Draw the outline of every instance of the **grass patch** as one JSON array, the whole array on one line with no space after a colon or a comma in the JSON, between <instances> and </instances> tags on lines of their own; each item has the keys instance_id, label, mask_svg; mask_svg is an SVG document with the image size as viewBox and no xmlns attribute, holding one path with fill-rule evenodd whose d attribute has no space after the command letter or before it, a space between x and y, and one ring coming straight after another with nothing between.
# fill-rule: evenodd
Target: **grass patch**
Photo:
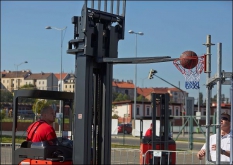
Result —
<instances>
[{"instance_id":1,"label":"grass patch","mask_svg":"<svg viewBox=\"0 0 233 165\"><path fill-rule=\"evenodd\" d=\"M1 136L1 143L12 143L12 136L11 136L3 135L5 136ZM15 143L21 143L26 140L26 137L18 136L16 136Z\"/></svg>"},{"instance_id":2,"label":"grass patch","mask_svg":"<svg viewBox=\"0 0 233 165\"><path fill-rule=\"evenodd\" d=\"M140 146L126 145L114 143L112 143L111 146L113 148L127 148L136 149L140 149Z\"/></svg>"}]
</instances>

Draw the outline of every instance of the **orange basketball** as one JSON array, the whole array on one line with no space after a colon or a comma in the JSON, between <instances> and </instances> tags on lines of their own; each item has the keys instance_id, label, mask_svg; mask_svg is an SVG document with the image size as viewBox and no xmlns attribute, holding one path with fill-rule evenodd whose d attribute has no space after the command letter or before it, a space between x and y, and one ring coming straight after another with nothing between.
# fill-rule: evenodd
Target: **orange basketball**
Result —
<instances>
[{"instance_id":1,"label":"orange basketball","mask_svg":"<svg viewBox=\"0 0 233 165\"><path fill-rule=\"evenodd\" d=\"M195 67L198 63L198 57L196 53L192 51L186 51L182 53L180 57L180 63L183 67L187 69L191 69Z\"/></svg>"}]
</instances>

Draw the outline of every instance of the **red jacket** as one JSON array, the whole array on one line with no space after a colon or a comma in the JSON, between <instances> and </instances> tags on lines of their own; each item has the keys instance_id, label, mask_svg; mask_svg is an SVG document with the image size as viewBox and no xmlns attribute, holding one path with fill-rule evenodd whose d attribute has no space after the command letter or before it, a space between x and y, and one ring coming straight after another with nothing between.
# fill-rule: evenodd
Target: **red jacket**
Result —
<instances>
[{"instance_id":1,"label":"red jacket","mask_svg":"<svg viewBox=\"0 0 233 165\"><path fill-rule=\"evenodd\" d=\"M43 120L38 120L40 121L37 121L30 125L27 130L27 136L26 140L29 141L35 142L46 141L52 140L57 138L55 131L53 127Z\"/></svg>"},{"instance_id":2,"label":"red jacket","mask_svg":"<svg viewBox=\"0 0 233 165\"><path fill-rule=\"evenodd\" d=\"M145 136L147 136L151 137L152 135L152 128L151 130L150 128L146 131Z\"/></svg>"}]
</instances>

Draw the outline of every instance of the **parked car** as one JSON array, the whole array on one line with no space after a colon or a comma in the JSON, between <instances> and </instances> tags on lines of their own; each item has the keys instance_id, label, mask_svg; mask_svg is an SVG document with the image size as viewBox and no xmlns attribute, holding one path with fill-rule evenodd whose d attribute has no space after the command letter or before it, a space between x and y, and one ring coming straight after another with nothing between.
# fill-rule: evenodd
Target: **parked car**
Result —
<instances>
[{"instance_id":1,"label":"parked car","mask_svg":"<svg viewBox=\"0 0 233 165\"><path fill-rule=\"evenodd\" d=\"M118 126L118 133L131 134L132 132L132 124L128 123L127 124L123 123L119 125Z\"/></svg>"}]
</instances>

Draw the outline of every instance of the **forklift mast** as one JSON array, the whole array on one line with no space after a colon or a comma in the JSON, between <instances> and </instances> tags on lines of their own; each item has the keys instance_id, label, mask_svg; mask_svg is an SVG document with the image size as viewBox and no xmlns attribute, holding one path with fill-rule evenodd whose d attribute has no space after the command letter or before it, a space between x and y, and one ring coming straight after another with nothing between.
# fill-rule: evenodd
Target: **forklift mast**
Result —
<instances>
[{"instance_id":1,"label":"forklift mast","mask_svg":"<svg viewBox=\"0 0 233 165\"><path fill-rule=\"evenodd\" d=\"M91 161L91 155L93 155L93 163L102 164L110 164L111 160L111 135L112 95L113 63L103 62L105 58L118 58L118 41L124 39L125 15L126 0L123 1L117 1L117 5L116 14L113 14L113 1L111 1L111 12L107 13L107 1L104 2L104 11L100 11L101 1L98 1L98 10L94 9L94 1L91 2L91 8L87 7L89 1L85 1L82 9L81 16L76 16L72 17L72 22L74 25L74 38L69 41L67 53L75 55L75 95L74 126L73 160L73 164L89 164ZM123 4L122 14L119 14L120 8L120 2L124 3Z\"/></svg>"},{"instance_id":2,"label":"forklift mast","mask_svg":"<svg viewBox=\"0 0 233 165\"><path fill-rule=\"evenodd\" d=\"M104 0L104 11L101 11L101 1L98 1L98 9L94 9L95 1L94 0L90 1L85 0L81 13L81 16L72 16L72 24L74 24L74 36L68 43L68 47L67 54L75 55L75 97L74 101L75 105L74 112L74 125L73 164L88 164L91 160L91 155L93 155L93 164L110 164L111 160L111 125L112 103L112 90L113 68L113 64L127 64L150 63L173 61L170 56L150 57L124 58L118 58L118 41L124 39L125 27L125 22L126 0L121 1L119 0L116 1L116 14L113 13L114 4L114 0L110 1ZM91 3L91 7L87 7L89 2ZM110 7L110 12L107 11L107 7ZM120 6L122 6L121 15L120 12ZM107 5L109 1L111 5Z\"/></svg>"}]
</instances>

